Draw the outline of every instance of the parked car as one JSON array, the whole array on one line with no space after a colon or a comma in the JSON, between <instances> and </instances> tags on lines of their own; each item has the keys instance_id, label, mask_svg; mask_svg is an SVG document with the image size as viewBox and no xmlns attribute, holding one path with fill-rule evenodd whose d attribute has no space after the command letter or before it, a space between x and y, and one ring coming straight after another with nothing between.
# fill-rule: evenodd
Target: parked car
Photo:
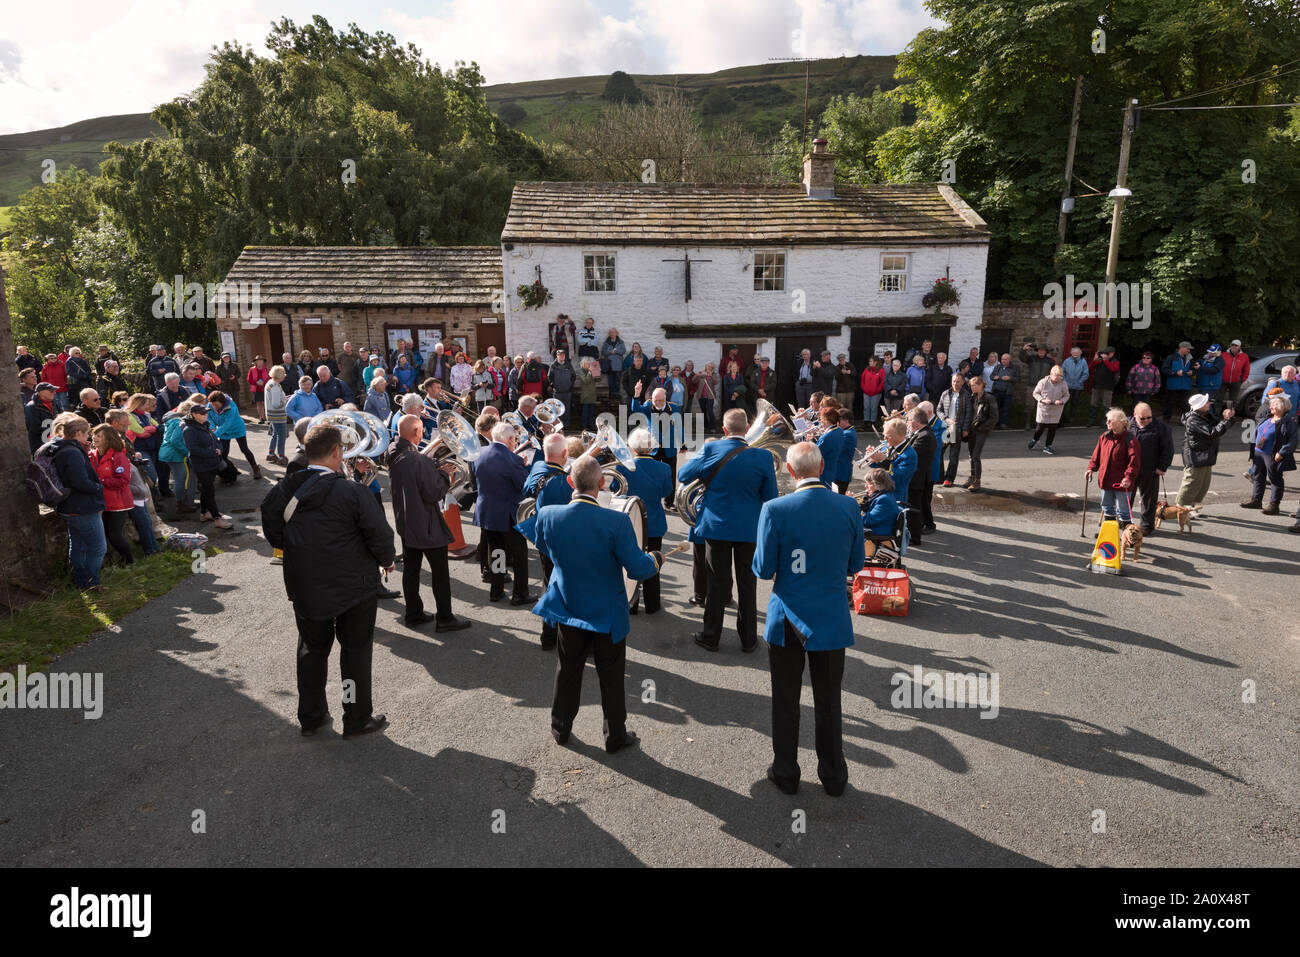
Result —
<instances>
[{"instance_id":1,"label":"parked car","mask_svg":"<svg viewBox=\"0 0 1300 957\"><path fill-rule=\"evenodd\" d=\"M1274 347L1257 347L1253 349L1248 348L1244 350L1251 360L1250 374L1240 393L1237 405L1240 414L1253 417L1258 410L1265 385L1270 378L1279 377L1283 366L1288 365L1300 365L1300 351L1293 349L1278 349Z\"/></svg>"}]
</instances>

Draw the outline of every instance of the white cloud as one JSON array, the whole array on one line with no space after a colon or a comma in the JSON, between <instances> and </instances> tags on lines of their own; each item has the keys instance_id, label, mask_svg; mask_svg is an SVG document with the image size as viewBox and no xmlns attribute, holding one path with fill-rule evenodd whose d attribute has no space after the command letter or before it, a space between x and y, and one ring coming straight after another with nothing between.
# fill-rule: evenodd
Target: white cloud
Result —
<instances>
[{"instance_id":1,"label":"white cloud","mask_svg":"<svg viewBox=\"0 0 1300 957\"><path fill-rule=\"evenodd\" d=\"M302 23L322 9L338 30L355 18L366 31L385 30L419 47L427 58L448 69L457 60L478 61L489 83L607 74L618 68L632 73L707 72L793 56L833 57L848 53L886 54L900 51L922 27L934 23L917 0L446 0L431 14L425 0L384 0L385 5L350 13L347 0L67 0L55 6L16 0L7 4L0 31L0 133L54 127L96 116L146 111L199 85L211 48L231 39L261 50L271 22L284 15Z\"/></svg>"}]
</instances>

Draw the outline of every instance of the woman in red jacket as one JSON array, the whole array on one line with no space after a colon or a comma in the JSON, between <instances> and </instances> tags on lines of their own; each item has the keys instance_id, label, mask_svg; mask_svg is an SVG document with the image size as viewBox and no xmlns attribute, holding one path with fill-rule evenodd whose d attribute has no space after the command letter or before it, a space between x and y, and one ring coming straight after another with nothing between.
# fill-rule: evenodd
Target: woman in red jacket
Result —
<instances>
[{"instance_id":1,"label":"woman in red jacket","mask_svg":"<svg viewBox=\"0 0 1300 957\"><path fill-rule=\"evenodd\" d=\"M1103 520L1114 520L1117 513L1125 526L1132 523L1130 498L1140 470L1140 443L1128 430L1128 415L1121 409L1111 409L1106 416L1107 431L1100 437L1089 461L1088 474L1097 473L1098 486L1102 491Z\"/></svg>"},{"instance_id":2,"label":"woman in red jacket","mask_svg":"<svg viewBox=\"0 0 1300 957\"><path fill-rule=\"evenodd\" d=\"M93 451L90 455L90 460L104 489L105 510L103 516L106 540L128 566L135 561L126 534L126 523L134 504L130 487L131 467L122 437L112 425L102 424L92 430Z\"/></svg>"},{"instance_id":3,"label":"woman in red jacket","mask_svg":"<svg viewBox=\"0 0 1300 957\"><path fill-rule=\"evenodd\" d=\"M270 373L266 366L264 356L259 355L255 357L253 366L249 368L246 378L249 386L251 395L255 404L258 417L258 424L267 424L264 401L264 390L270 379Z\"/></svg>"},{"instance_id":4,"label":"woman in red jacket","mask_svg":"<svg viewBox=\"0 0 1300 957\"><path fill-rule=\"evenodd\" d=\"M867 368L863 371L860 382L864 398L864 407L863 414L864 422L870 425L878 418L880 402L884 387L884 381L885 373L879 358L873 355L869 359Z\"/></svg>"}]
</instances>

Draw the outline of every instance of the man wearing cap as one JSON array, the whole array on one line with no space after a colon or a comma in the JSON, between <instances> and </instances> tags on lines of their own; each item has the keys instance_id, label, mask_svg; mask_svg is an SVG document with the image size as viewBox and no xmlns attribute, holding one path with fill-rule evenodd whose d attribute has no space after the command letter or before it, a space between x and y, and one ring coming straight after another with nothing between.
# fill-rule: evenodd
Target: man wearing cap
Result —
<instances>
[{"instance_id":1,"label":"man wearing cap","mask_svg":"<svg viewBox=\"0 0 1300 957\"><path fill-rule=\"evenodd\" d=\"M1186 429L1183 448L1184 476L1175 503L1181 506L1197 507L1202 503L1209 488L1213 467L1217 460L1219 438L1227 428L1234 415L1233 409L1225 409L1219 422L1213 421L1209 397L1202 393L1196 393L1188 401L1189 410L1181 419Z\"/></svg>"},{"instance_id":2,"label":"man wearing cap","mask_svg":"<svg viewBox=\"0 0 1300 957\"><path fill-rule=\"evenodd\" d=\"M752 366L748 371L746 377L747 396L752 400L763 399L769 402L774 400L774 383L769 357L760 357L757 366Z\"/></svg>"},{"instance_id":3,"label":"man wearing cap","mask_svg":"<svg viewBox=\"0 0 1300 957\"><path fill-rule=\"evenodd\" d=\"M1142 353L1140 362L1131 368L1126 378L1126 388L1134 402L1150 402L1153 396L1161 390L1161 371L1154 363L1154 355L1149 349Z\"/></svg>"},{"instance_id":4,"label":"man wearing cap","mask_svg":"<svg viewBox=\"0 0 1300 957\"><path fill-rule=\"evenodd\" d=\"M149 379L155 392L163 390L166 386L166 377L168 373L174 373L179 376L180 368L173 357L167 354L165 348L159 345L152 345L149 347L150 357L146 363L145 372Z\"/></svg>"},{"instance_id":5,"label":"man wearing cap","mask_svg":"<svg viewBox=\"0 0 1300 957\"><path fill-rule=\"evenodd\" d=\"M49 426L59 414L54 402L56 387L51 383L43 381L36 385L34 398L24 405L24 412L29 442L30 453L34 455L38 448L52 437L49 433Z\"/></svg>"},{"instance_id":6,"label":"man wearing cap","mask_svg":"<svg viewBox=\"0 0 1300 957\"><path fill-rule=\"evenodd\" d=\"M1217 399L1234 407L1238 400L1241 388L1250 375L1250 359L1242 349L1241 339L1233 339L1223 360L1222 390Z\"/></svg>"},{"instance_id":7,"label":"man wearing cap","mask_svg":"<svg viewBox=\"0 0 1300 957\"><path fill-rule=\"evenodd\" d=\"M216 365L210 357L206 356L202 347L196 346L192 350L192 363L198 366L201 374L215 372Z\"/></svg>"},{"instance_id":8,"label":"man wearing cap","mask_svg":"<svg viewBox=\"0 0 1300 957\"><path fill-rule=\"evenodd\" d=\"M1199 362L1191 356L1192 347L1190 342L1184 341L1179 344L1178 350L1166 358L1161 369L1164 376L1166 395L1163 417L1168 422L1175 413L1181 417L1189 406L1188 400L1194 388L1196 372Z\"/></svg>"},{"instance_id":9,"label":"man wearing cap","mask_svg":"<svg viewBox=\"0 0 1300 957\"><path fill-rule=\"evenodd\" d=\"M1211 345L1199 362L1196 373L1196 387L1198 391L1203 392L1210 396L1212 403L1217 404L1218 395L1222 390L1224 363L1220 345L1216 343Z\"/></svg>"},{"instance_id":10,"label":"man wearing cap","mask_svg":"<svg viewBox=\"0 0 1300 957\"><path fill-rule=\"evenodd\" d=\"M1108 346L1095 354L1089 366L1089 377L1092 387L1087 427L1094 427L1097 423L1098 409L1102 415L1111 407L1113 392L1119 378L1120 363L1115 354L1114 346Z\"/></svg>"},{"instance_id":11,"label":"man wearing cap","mask_svg":"<svg viewBox=\"0 0 1300 957\"><path fill-rule=\"evenodd\" d=\"M827 396L834 396L836 371L829 350L822 350L819 361L814 362L813 379L813 391L821 391Z\"/></svg>"}]
</instances>

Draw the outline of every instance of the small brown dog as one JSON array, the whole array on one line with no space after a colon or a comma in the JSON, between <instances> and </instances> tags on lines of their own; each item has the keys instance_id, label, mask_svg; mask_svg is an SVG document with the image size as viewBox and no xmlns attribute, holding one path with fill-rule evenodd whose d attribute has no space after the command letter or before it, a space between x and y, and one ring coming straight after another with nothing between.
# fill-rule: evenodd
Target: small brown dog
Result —
<instances>
[{"instance_id":1,"label":"small brown dog","mask_svg":"<svg viewBox=\"0 0 1300 957\"><path fill-rule=\"evenodd\" d=\"M1131 552L1133 562L1139 561L1143 535L1139 525L1132 523L1123 528L1120 538L1120 560L1121 566Z\"/></svg>"},{"instance_id":2,"label":"small brown dog","mask_svg":"<svg viewBox=\"0 0 1300 957\"><path fill-rule=\"evenodd\" d=\"M1164 520L1170 520L1177 519L1180 531L1191 531L1191 523L1196 514L1192 507L1167 504L1162 502L1157 507L1154 525L1158 529Z\"/></svg>"}]
</instances>

